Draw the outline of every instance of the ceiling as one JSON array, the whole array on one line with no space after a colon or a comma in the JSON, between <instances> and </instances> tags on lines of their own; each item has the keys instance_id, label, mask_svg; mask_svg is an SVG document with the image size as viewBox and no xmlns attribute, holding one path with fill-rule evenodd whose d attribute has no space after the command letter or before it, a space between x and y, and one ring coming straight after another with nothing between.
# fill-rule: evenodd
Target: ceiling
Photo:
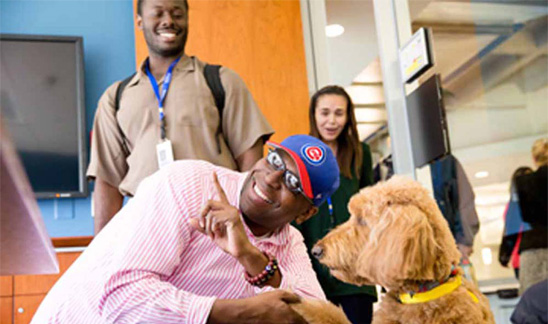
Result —
<instances>
[{"instance_id":1,"label":"ceiling","mask_svg":"<svg viewBox=\"0 0 548 324\"><path fill-rule=\"evenodd\" d=\"M470 175L496 161L497 169L488 178L472 179L474 185L484 185L498 183L506 184L517 163L531 165L529 149L533 139L548 132L548 52L547 48L548 14L548 5L547 1L461 0L448 1L432 0L408 0L413 31L423 26L431 28L433 39L434 67L419 79L419 83L435 73L441 74L452 150L462 161ZM326 0L327 24L337 23L344 26L345 32L342 36L328 39L328 50L330 78L332 82L346 87L356 106L356 114L362 139L386 124L387 117L382 86L382 76L378 54L372 0ZM483 147L502 147L480 159L468 153Z\"/></svg>"}]
</instances>

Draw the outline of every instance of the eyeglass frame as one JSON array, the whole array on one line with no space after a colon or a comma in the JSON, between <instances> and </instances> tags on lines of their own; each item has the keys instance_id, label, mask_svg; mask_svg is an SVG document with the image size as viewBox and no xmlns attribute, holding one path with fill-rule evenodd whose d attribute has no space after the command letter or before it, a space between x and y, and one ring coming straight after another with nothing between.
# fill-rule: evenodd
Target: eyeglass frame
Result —
<instances>
[{"instance_id":1,"label":"eyeglass frame","mask_svg":"<svg viewBox=\"0 0 548 324\"><path fill-rule=\"evenodd\" d=\"M266 159L267 163L271 166L277 171L285 171L282 175L284 184L288 190L295 194L299 193L303 195L306 200L311 204L314 205L312 199L307 196L302 187L302 183L300 177L296 174L287 168L286 164L283 159L281 154L279 153L280 149L274 148L269 148ZM298 184L297 188L293 189L288 185L287 175L294 176L298 180ZM271 154L276 154L279 158L281 162L281 166L280 168L274 165L270 160Z\"/></svg>"}]
</instances>

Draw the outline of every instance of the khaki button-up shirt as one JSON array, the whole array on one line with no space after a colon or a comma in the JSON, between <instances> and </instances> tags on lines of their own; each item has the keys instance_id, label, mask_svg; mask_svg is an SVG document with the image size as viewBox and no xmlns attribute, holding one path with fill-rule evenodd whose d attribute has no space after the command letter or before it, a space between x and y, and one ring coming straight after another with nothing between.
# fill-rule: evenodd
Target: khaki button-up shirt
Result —
<instances>
[{"instance_id":1,"label":"khaki button-up shirt","mask_svg":"<svg viewBox=\"0 0 548 324\"><path fill-rule=\"evenodd\" d=\"M258 107L243 81L235 72L227 68L221 68L220 75L226 95L222 121L221 153L219 155L216 138L216 132L219 125L219 115L213 95L206 82L203 72L205 63L194 57L184 55L174 68L171 83L164 102L164 107L167 138L171 141L175 160L192 159L205 160L217 165L233 169L237 168L235 159L251 147L260 138L267 139L274 131ZM90 164L87 173L88 177L97 177L118 188L123 195L133 195L142 179L158 170L156 146L160 141L160 123L157 99L143 65L127 85L121 97L119 111L115 111L114 104L118 81L108 88L99 101L93 127ZM161 89L163 79L157 83Z\"/></svg>"}]
</instances>

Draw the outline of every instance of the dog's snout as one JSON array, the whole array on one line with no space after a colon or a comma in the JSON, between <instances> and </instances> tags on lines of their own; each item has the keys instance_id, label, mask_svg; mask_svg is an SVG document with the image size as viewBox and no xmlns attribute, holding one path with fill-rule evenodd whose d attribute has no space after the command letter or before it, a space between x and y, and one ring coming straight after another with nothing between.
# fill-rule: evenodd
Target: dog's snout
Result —
<instances>
[{"instance_id":1,"label":"dog's snout","mask_svg":"<svg viewBox=\"0 0 548 324\"><path fill-rule=\"evenodd\" d=\"M323 254L323 248L321 246L317 245L315 245L312 250L312 255L318 259L318 260L322 258Z\"/></svg>"}]
</instances>

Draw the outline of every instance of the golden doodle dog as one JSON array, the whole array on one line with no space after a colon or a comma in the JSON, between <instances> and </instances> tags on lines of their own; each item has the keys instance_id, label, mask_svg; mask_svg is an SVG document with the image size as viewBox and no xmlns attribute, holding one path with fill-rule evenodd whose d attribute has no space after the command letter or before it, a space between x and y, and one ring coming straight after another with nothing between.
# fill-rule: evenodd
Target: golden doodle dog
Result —
<instances>
[{"instance_id":1,"label":"golden doodle dog","mask_svg":"<svg viewBox=\"0 0 548 324\"><path fill-rule=\"evenodd\" d=\"M362 190L351 198L348 207L352 217L347 222L334 229L315 245L312 252L322 263L329 267L332 275L346 282L359 285L379 284L389 291L381 301L379 309L374 313L373 323L404 323L408 324L423 323L434 324L467 323L495 323L487 298L481 294L475 286L462 277L462 269L457 267L460 255L447 223L429 192L416 182L402 177L394 177L390 180Z\"/></svg>"}]
</instances>

